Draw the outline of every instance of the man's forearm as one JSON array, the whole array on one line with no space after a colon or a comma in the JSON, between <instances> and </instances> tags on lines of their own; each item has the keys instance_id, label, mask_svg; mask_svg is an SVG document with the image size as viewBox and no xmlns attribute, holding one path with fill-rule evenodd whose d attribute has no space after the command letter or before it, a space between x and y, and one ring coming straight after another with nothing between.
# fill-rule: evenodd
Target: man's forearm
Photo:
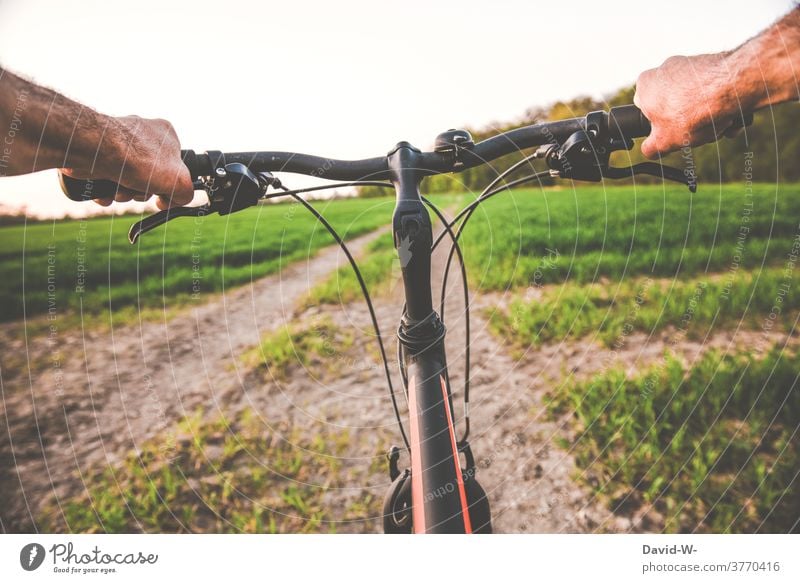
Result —
<instances>
[{"instance_id":1,"label":"man's forearm","mask_svg":"<svg viewBox=\"0 0 800 583\"><path fill-rule=\"evenodd\" d=\"M104 156L120 159L122 155L119 148L121 127L115 118L100 114L53 91L25 80L7 71L0 69L0 113L2 144L0 151L0 172L4 175L15 175L53 168L78 168L89 171L102 147Z\"/></svg>"},{"instance_id":2,"label":"man's forearm","mask_svg":"<svg viewBox=\"0 0 800 583\"><path fill-rule=\"evenodd\" d=\"M800 9L796 8L763 32L729 53L726 60L732 75L732 87L738 91L743 102L742 107L751 110L759 109L770 105L798 99L798 73L800 73Z\"/></svg>"},{"instance_id":3,"label":"man's forearm","mask_svg":"<svg viewBox=\"0 0 800 583\"><path fill-rule=\"evenodd\" d=\"M16 175L57 167L73 177L108 179L120 185L115 200L122 202L134 199L145 200L152 194L159 195L158 206L165 208L170 205L185 204L192 200L193 190L192 180L182 161L178 136L170 123L162 119L144 119L136 116L114 117L103 115L52 90L36 85L0 68L0 176Z\"/></svg>"}]
</instances>

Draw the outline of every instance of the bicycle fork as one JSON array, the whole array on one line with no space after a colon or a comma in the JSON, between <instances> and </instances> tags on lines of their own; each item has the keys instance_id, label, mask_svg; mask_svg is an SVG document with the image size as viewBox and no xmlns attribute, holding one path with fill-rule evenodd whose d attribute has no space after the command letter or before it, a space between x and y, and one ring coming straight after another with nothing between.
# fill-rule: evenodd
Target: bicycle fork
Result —
<instances>
[{"instance_id":1,"label":"bicycle fork","mask_svg":"<svg viewBox=\"0 0 800 583\"><path fill-rule=\"evenodd\" d=\"M384 522L387 532L442 533L491 532L488 502L474 475L474 463L468 444L457 444L454 424L452 400L448 387L444 339L445 328L438 314L433 310L431 286L431 256L432 230L429 215L421 199L419 187L423 175L415 162L420 152L408 143L402 142L387 156L397 199L393 220L393 238L401 264L407 308L398 331L398 338L404 349L408 381L411 469L400 473L396 466L399 450L393 450L390 454L392 485L385 501ZM468 468L462 470L459 452L465 453Z\"/></svg>"}]
</instances>

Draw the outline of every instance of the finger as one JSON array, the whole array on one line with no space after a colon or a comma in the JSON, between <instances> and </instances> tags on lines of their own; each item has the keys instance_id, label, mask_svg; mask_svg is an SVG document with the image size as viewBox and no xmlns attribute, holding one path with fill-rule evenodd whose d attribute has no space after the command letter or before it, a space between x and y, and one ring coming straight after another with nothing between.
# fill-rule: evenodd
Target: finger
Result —
<instances>
[{"instance_id":1,"label":"finger","mask_svg":"<svg viewBox=\"0 0 800 583\"><path fill-rule=\"evenodd\" d=\"M60 168L59 171L65 175L74 178L78 179L85 180L93 178L90 174L82 172L77 171L72 168Z\"/></svg>"},{"instance_id":2,"label":"finger","mask_svg":"<svg viewBox=\"0 0 800 583\"><path fill-rule=\"evenodd\" d=\"M651 132L651 135L645 139L642 143L640 148L642 153L646 158L651 159L655 158L658 154L658 149L656 144L656 140L655 136Z\"/></svg>"},{"instance_id":3,"label":"finger","mask_svg":"<svg viewBox=\"0 0 800 583\"><path fill-rule=\"evenodd\" d=\"M691 146L698 146L715 142L721 137L722 133L718 134L717 129L714 127L709 125L694 131L691 135Z\"/></svg>"},{"instance_id":4,"label":"finger","mask_svg":"<svg viewBox=\"0 0 800 583\"><path fill-rule=\"evenodd\" d=\"M189 203L193 200L194 196L194 191L186 192L179 192L175 191L171 196L167 197L161 197L170 201L173 206L181 206L185 205Z\"/></svg>"},{"instance_id":5,"label":"finger","mask_svg":"<svg viewBox=\"0 0 800 583\"><path fill-rule=\"evenodd\" d=\"M176 177L171 199L174 204L184 205L190 203L194 197L194 188L191 176L187 168L182 163L180 169L180 170Z\"/></svg>"},{"instance_id":6,"label":"finger","mask_svg":"<svg viewBox=\"0 0 800 583\"><path fill-rule=\"evenodd\" d=\"M106 207L110 206L114 201L114 199L108 198L106 199L93 199L95 203L101 206Z\"/></svg>"},{"instance_id":7,"label":"finger","mask_svg":"<svg viewBox=\"0 0 800 583\"><path fill-rule=\"evenodd\" d=\"M156 203L159 208L163 210L172 207L179 206L183 206L191 203L194 197L194 190L190 187L188 191L184 190L180 192L176 190L172 194L171 196L159 195Z\"/></svg>"},{"instance_id":8,"label":"finger","mask_svg":"<svg viewBox=\"0 0 800 583\"><path fill-rule=\"evenodd\" d=\"M128 202L132 200L143 201L148 199L151 195L142 192L137 190L128 188L120 185L114 200L121 203Z\"/></svg>"},{"instance_id":9,"label":"finger","mask_svg":"<svg viewBox=\"0 0 800 583\"><path fill-rule=\"evenodd\" d=\"M635 92L632 100L634 105L637 107L648 120L652 120L646 106L642 102L641 92L637 89Z\"/></svg>"},{"instance_id":10,"label":"finger","mask_svg":"<svg viewBox=\"0 0 800 583\"><path fill-rule=\"evenodd\" d=\"M641 149L642 154L650 160L677 150L684 144L674 139L676 138L662 134L658 127L653 127L649 136L642 142Z\"/></svg>"},{"instance_id":11,"label":"finger","mask_svg":"<svg viewBox=\"0 0 800 583\"><path fill-rule=\"evenodd\" d=\"M169 208L180 206L183 206L191 202L192 198L187 199L184 197L171 197L167 196L159 195L156 200L156 204L160 210L165 210Z\"/></svg>"},{"instance_id":12,"label":"finger","mask_svg":"<svg viewBox=\"0 0 800 583\"><path fill-rule=\"evenodd\" d=\"M177 172L172 172L161 177L157 184L163 185L164 190L155 189L159 194L156 202L158 207L163 210L172 207L179 206L183 206L192 202L194 195L194 188L192 179L188 170L185 165L181 162L177 168Z\"/></svg>"}]
</instances>

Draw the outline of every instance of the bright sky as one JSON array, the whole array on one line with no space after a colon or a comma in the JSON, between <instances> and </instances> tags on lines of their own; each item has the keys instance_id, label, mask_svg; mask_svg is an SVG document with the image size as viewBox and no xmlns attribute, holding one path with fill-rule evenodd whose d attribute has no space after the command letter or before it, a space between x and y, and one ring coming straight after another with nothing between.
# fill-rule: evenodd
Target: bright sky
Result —
<instances>
[{"instance_id":1,"label":"bright sky","mask_svg":"<svg viewBox=\"0 0 800 583\"><path fill-rule=\"evenodd\" d=\"M184 147L199 150L290 150L341 158L378 156L402 138L427 149L440 131L465 125L477 126L519 117L528 107L583 94L601 96L634 81L640 71L657 65L670 55L714 52L735 47L787 11L793 4L787 0L676 1L665 3L635 1L535 2L528 0L407 0L390 4L372 0L301 1L180 1L0 0L0 63L108 114L167 118L175 125ZM97 205L71 202L61 194L53 171L31 176L0 179L0 204L24 206L38 215L78 214ZM286 176L285 184L306 185L307 180Z\"/></svg>"}]
</instances>

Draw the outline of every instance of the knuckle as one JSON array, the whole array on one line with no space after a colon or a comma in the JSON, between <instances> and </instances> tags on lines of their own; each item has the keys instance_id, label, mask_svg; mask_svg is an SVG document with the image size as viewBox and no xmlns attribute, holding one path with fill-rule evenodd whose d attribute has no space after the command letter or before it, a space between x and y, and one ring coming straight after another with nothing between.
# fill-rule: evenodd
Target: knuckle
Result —
<instances>
[{"instance_id":1,"label":"knuckle","mask_svg":"<svg viewBox=\"0 0 800 583\"><path fill-rule=\"evenodd\" d=\"M651 78L654 72L654 69L647 69L639 74L637 78L636 84L637 88L641 85L647 83Z\"/></svg>"},{"instance_id":2,"label":"knuckle","mask_svg":"<svg viewBox=\"0 0 800 583\"><path fill-rule=\"evenodd\" d=\"M154 120L159 128L166 132L170 134L174 134L175 132L173 124L169 120L159 118L159 119Z\"/></svg>"}]
</instances>

